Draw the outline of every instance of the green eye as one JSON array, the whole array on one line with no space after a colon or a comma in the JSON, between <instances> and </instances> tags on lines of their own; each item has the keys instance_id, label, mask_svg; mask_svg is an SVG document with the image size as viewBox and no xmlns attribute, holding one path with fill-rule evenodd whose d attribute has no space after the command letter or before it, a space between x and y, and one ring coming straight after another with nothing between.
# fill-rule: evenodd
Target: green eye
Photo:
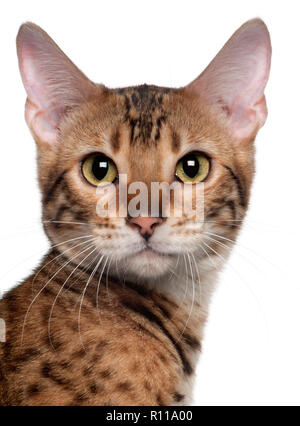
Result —
<instances>
[{"instance_id":1,"label":"green eye","mask_svg":"<svg viewBox=\"0 0 300 426\"><path fill-rule=\"evenodd\" d=\"M87 181L91 184L95 186L105 186L111 184L116 179L117 175L117 169L113 161L109 159L109 158L102 154L93 154L88 157L83 161L82 166L82 171L83 175Z\"/></svg>"},{"instance_id":2,"label":"green eye","mask_svg":"<svg viewBox=\"0 0 300 426\"><path fill-rule=\"evenodd\" d=\"M199 183L205 180L209 173L210 169L210 162L208 158L204 154L198 153L190 153L185 156L177 163L175 175L180 180L184 183L194 184Z\"/></svg>"}]
</instances>

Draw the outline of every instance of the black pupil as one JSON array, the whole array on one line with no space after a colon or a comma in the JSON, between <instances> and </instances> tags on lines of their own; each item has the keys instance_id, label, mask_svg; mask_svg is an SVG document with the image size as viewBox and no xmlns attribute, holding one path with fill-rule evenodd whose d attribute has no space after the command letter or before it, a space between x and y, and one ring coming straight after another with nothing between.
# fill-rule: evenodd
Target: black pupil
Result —
<instances>
[{"instance_id":1,"label":"black pupil","mask_svg":"<svg viewBox=\"0 0 300 426\"><path fill-rule=\"evenodd\" d=\"M182 161L183 166L183 170L186 175L191 178L193 178L198 175L200 164L199 166L199 162L196 156L194 155L187 155Z\"/></svg>"},{"instance_id":2,"label":"black pupil","mask_svg":"<svg viewBox=\"0 0 300 426\"><path fill-rule=\"evenodd\" d=\"M107 157L100 155L94 158L92 169L93 175L94 175L96 179L100 181L104 179L108 172L109 167L109 163Z\"/></svg>"}]
</instances>

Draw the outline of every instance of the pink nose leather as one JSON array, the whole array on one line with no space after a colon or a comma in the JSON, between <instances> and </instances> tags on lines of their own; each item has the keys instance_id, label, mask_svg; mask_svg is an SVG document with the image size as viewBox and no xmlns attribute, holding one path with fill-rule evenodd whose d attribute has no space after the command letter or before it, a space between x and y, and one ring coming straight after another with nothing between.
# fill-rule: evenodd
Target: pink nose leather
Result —
<instances>
[{"instance_id":1,"label":"pink nose leather","mask_svg":"<svg viewBox=\"0 0 300 426\"><path fill-rule=\"evenodd\" d=\"M141 235L147 239L148 238L153 234L156 227L162 223L162 219L161 218L149 217L136 217L138 218L133 218L129 220L129 223L134 227L138 229Z\"/></svg>"}]
</instances>

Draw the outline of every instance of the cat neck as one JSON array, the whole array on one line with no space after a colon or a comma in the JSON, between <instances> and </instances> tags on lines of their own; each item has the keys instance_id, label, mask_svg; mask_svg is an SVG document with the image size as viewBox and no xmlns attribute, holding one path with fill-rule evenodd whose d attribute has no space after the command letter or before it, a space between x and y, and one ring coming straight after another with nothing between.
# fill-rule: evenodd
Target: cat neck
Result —
<instances>
[{"instance_id":1,"label":"cat neck","mask_svg":"<svg viewBox=\"0 0 300 426\"><path fill-rule=\"evenodd\" d=\"M164 276L158 277L146 277L121 273L112 267L108 267L95 271L92 267L89 269L69 261L63 256L57 254L58 252L54 250L47 255L45 262L46 263L55 261L65 274L66 278L70 277L69 280L77 282L79 292L81 286L89 282L87 293L93 296L94 286L100 281L105 287L113 284L124 288L133 286L141 291L146 290L150 298L152 295L164 297L173 302L183 311L190 317L198 317L200 312L201 319L207 314L212 294L217 282L218 276L223 266L223 262L209 262L204 258L198 260L189 258L187 259L183 258L179 260L175 269ZM67 287L74 290L74 286L69 283Z\"/></svg>"},{"instance_id":2,"label":"cat neck","mask_svg":"<svg viewBox=\"0 0 300 426\"><path fill-rule=\"evenodd\" d=\"M178 261L176 268L163 276L155 277L146 277L141 274L139 276L131 274L122 275L117 271L111 270L110 275L113 279L117 279L125 284L129 282L167 297L180 305L184 309L193 311L192 306L200 307L207 312L212 295L217 283L218 277L224 265L226 258L218 258L212 263L210 259L204 258L197 259L183 258Z\"/></svg>"}]
</instances>

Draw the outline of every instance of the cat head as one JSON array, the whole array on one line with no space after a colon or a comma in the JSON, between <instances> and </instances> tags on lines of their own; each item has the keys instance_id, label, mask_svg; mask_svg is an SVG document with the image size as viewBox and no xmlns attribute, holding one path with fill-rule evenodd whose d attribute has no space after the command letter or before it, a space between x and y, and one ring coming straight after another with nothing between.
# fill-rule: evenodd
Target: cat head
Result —
<instances>
[{"instance_id":1,"label":"cat head","mask_svg":"<svg viewBox=\"0 0 300 426\"><path fill-rule=\"evenodd\" d=\"M22 24L17 39L17 49L21 74L27 94L25 114L28 125L37 143L39 180L43 198L43 218L46 232L53 246L72 262L87 266L103 263L113 271L126 275L148 279L165 276L190 255L204 265L210 255L219 258L226 254L225 246L234 241L247 209L254 170L254 140L258 130L265 123L267 112L264 91L270 68L271 48L268 30L262 20L256 19L246 23L236 32L201 75L185 87L176 89L145 85L119 89L109 89L103 85L93 83L75 66L44 31L32 23ZM152 182L172 185L175 181L179 187L201 188L203 199L203 214L200 221L182 211L181 215L169 214L175 210L175 196L170 196L169 213L165 214L160 191L156 199L159 205L156 216L152 214ZM138 209L143 201L133 198L142 189L146 191L147 211L133 216L128 207L131 201ZM99 214L99 205L114 199L115 214ZM121 176L126 178L124 195L120 197ZM185 197L193 204L197 195L194 190Z\"/></svg>"}]
</instances>

